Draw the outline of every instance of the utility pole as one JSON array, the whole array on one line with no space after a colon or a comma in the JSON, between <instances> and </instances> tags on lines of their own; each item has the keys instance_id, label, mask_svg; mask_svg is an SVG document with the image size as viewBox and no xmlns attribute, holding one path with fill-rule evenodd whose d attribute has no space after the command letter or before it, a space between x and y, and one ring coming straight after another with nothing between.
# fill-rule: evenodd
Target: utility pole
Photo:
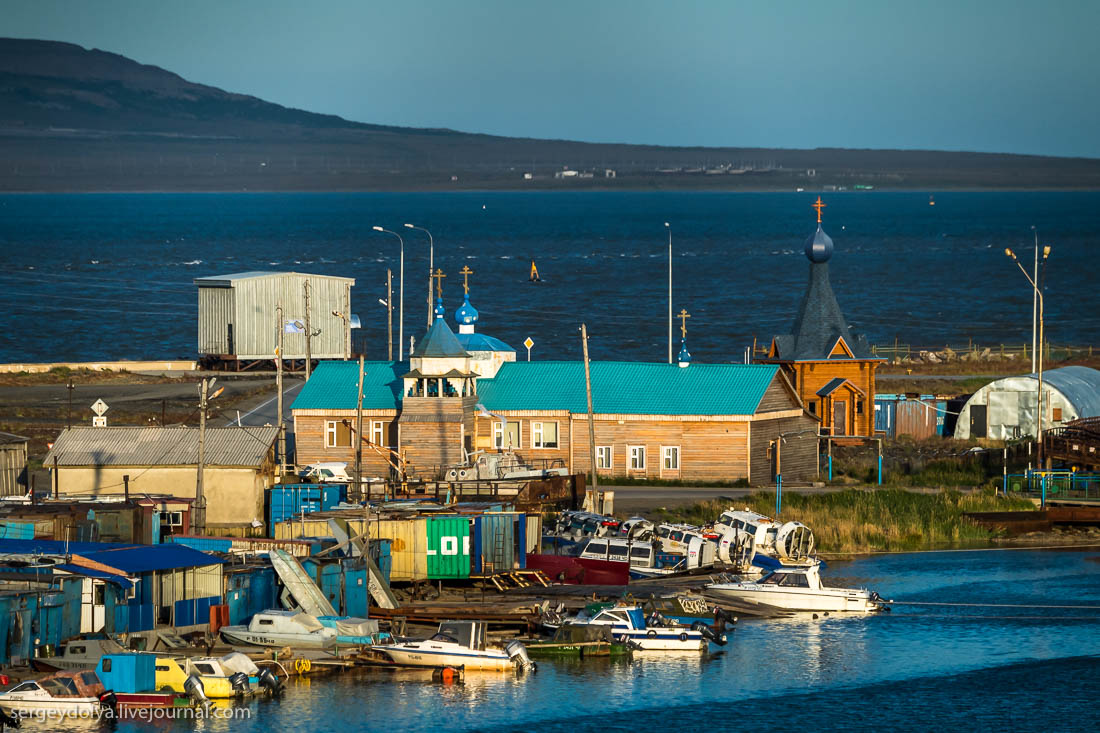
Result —
<instances>
[{"instance_id":1,"label":"utility pole","mask_svg":"<svg viewBox=\"0 0 1100 733\"><path fill-rule=\"evenodd\" d=\"M307 278L304 283L305 324L305 375L307 382L311 374L311 324L310 283Z\"/></svg>"},{"instance_id":2,"label":"utility pole","mask_svg":"<svg viewBox=\"0 0 1100 733\"><path fill-rule=\"evenodd\" d=\"M388 360L393 362L393 319L392 296L392 270L387 268L387 295L386 302L388 314L388 324L387 328L388 332Z\"/></svg>"},{"instance_id":3,"label":"utility pole","mask_svg":"<svg viewBox=\"0 0 1100 733\"><path fill-rule=\"evenodd\" d=\"M205 508L206 504L204 492L205 454L205 436L207 412L207 407L209 399L209 387L217 380L214 378L210 380L203 379L199 385L200 401L200 425L198 439L197 470L195 504L191 513L191 533L200 535L205 529Z\"/></svg>"},{"instance_id":4,"label":"utility pole","mask_svg":"<svg viewBox=\"0 0 1100 733\"><path fill-rule=\"evenodd\" d=\"M673 360L672 333L672 239L671 228L669 222L665 222L665 226L668 230L668 328L668 363L671 364Z\"/></svg>"},{"instance_id":5,"label":"utility pole","mask_svg":"<svg viewBox=\"0 0 1100 733\"><path fill-rule=\"evenodd\" d=\"M70 377L66 386L68 393L68 405L67 428L71 428L72 404L72 399L73 391L75 388L75 384Z\"/></svg>"},{"instance_id":6,"label":"utility pole","mask_svg":"<svg viewBox=\"0 0 1100 733\"><path fill-rule=\"evenodd\" d=\"M362 471L362 429L363 423L362 402L362 398L364 374L364 356L360 354L359 359L358 382L356 410L356 425L355 438L356 442L355 461L355 473L358 492L362 491L361 475Z\"/></svg>"},{"instance_id":7,"label":"utility pole","mask_svg":"<svg viewBox=\"0 0 1100 733\"><path fill-rule=\"evenodd\" d=\"M593 498L593 510L597 511L596 503L598 495L598 473L596 463L596 457L593 406L588 345L588 339L586 325L582 323L581 329L583 354L585 371L585 380L587 403L590 457L592 472L592 485L594 493Z\"/></svg>"},{"instance_id":8,"label":"utility pole","mask_svg":"<svg viewBox=\"0 0 1100 733\"><path fill-rule=\"evenodd\" d=\"M278 450L281 469L280 478L285 471L285 440L283 430L284 426L283 421L283 347L285 326L281 302L279 302L276 309L277 319L277 336L276 359L277 383L277 402Z\"/></svg>"},{"instance_id":9,"label":"utility pole","mask_svg":"<svg viewBox=\"0 0 1100 733\"><path fill-rule=\"evenodd\" d=\"M1039 304L1038 291L1036 288L1033 293L1032 355L1031 368L1031 373L1037 373L1037 360L1036 354L1037 338L1037 323L1039 311ZM1039 261L1039 250L1036 227L1032 226L1034 237L1034 264L1032 280L1033 284L1038 283L1039 277L1038 269ZM1039 345L1041 348L1041 341Z\"/></svg>"}]
</instances>

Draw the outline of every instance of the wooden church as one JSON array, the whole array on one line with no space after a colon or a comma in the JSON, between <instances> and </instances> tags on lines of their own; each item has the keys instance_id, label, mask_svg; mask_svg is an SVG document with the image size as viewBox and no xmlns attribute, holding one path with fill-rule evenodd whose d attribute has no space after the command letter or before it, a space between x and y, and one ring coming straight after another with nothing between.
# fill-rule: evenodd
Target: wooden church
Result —
<instances>
[{"instance_id":1,"label":"wooden church","mask_svg":"<svg viewBox=\"0 0 1100 733\"><path fill-rule=\"evenodd\" d=\"M873 436L876 369L882 358L874 357L865 337L851 332L831 286L828 265L835 245L822 228L822 209L826 206L819 196L813 207L817 210L817 230L806 242L805 253L810 262L809 280L790 334L778 335L772 339L767 356L756 361L780 365L809 412L821 419L821 435L863 437Z\"/></svg>"}]
</instances>

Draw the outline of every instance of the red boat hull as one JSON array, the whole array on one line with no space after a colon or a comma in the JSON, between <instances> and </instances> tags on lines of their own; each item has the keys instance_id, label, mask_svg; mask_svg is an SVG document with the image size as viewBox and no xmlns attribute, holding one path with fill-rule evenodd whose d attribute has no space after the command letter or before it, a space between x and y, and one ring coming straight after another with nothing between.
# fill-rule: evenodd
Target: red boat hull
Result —
<instances>
[{"instance_id":1,"label":"red boat hull","mask_svg":"<svg viewBox=\"0 0 1100 733\"><path fill-rule=\"evenodd\" d=\"M554 581L569 584L592 585L627 585L629 581L629 563L566 556L542 554L527 554L526 559L526 569L541 570Z\"/></svg>"}]
</instances>

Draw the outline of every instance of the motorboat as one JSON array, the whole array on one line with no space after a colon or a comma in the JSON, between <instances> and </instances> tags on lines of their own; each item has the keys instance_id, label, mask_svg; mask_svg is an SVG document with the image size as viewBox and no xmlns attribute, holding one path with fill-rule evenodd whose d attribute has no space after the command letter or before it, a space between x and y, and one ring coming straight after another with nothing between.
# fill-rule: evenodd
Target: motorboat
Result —
<instances>
[{"instance_id":1,"label":"motorboat","mask_svg":"<svg viewBox=\"0 0 1100 733\"><path fill-rule=\"evenodd\" d=\"M567 622L572 624L610 627L613 637L623 643L632 643L638 650L655 651L706 651L711 643L723 646L726 642L724 633L718 633L701 621L689 626L670 623L664 625L648 624L642 607L635 605L629 606L595 603L590 605Z\"/></svg>"},{"instance_id":2,"label":"motorboat","mask_svg":"<svg viewBox=\"0 0 1100 733\"><path fill-rule=\"evenodd\" d=\"M436 634L425 640L398 640L391 644L380 644L373 648L396 664L421 667L462 667L468 670L496 670L500 671L533 669L534 665L530 660L522 643L513 640L503 649L486 646L486 624L482 621L453 620L441 622Z\"/></svg>"},{"instance_id":3,"label":"motorboat","mask_svg":"<svg viewBox=\"0 0 1100 733\"><path fill-rule=\"evenodd\" d=\"M194 678L201 682L203 694L209 699L226 699L251 695L261 691L276 692L281 688L280 681L267 669L261 670L246 656L237 651L221 657L182 658L172 657L157 657L155 683L158 690L169 690L177 692L188 692L189 679Z\"/></svg>"},{"instance_id":4,"label":"motorboat","mask_svg":"<svg viewBox=\"0 0 1100 733\"><path fill-rule=\"evenodd\" d=\"M110 703L102 684L93 670L78 671L62 671L38 680L28 680L18 684L11 689L0 693L0 710L9 715L92 718L101 716Z\"/></svg>"},{"instance_id":5,"label":"motorboat","mask_svg":"<svg viewBox=\"0 0 1100 733\"><path fill-rule=\"evenodd\" d=\"M59 645L54 655L46 657L37 657L30 660L31 668L41 672L52 672L70 670L94 670L102 656L106 654L114 654L127 653L127 649L113 639L106 637L88 638L72 639Z\"/></svg>"},{"instance_id":6,"label":"motorboat","mask_svg":"<svg viewBox=\"0 0 1100 733\"><path fill-rule=\"evenodd\" d=\"M190 685L185 684L186 692L163 691L156 688L156 654L137 652L131 653L105 655L99 662L95 671L96 677L113 696L120 717L127 717L127 711L154 708L174 708L205 704L207 699L196 677Z\"/></svg>"},{"instance_id":7,"label":"motorboat","mask_svg":"<svg viewBox=\"0 0 1100 733\"><path fill-rule=\"evenodd\" d=\"M877 593L864 589L829 588L823 585L820 576L821 562L803 567L777 567L759 579L716 583L706 586L705 592L717 598L793 611L824 612L860 612L865 613L879 611L885 606Z\"/></svg>"},{"instance_id":8,"label":"motorboat","mask_svg":"<svg viewBox=\"0 0 1100 733\"><path fill-rule=\"evenodd\" d=\"M660 551L655 541L636 541L611 537L590 539L580 554L580 558L629 563L629 574L631 579L641 579L675 575L712 566L715 560L714 544L699 535L694 535L686 544L690 549L684 554Z\"/></svg>"},{"instance_id":9,"label":"motorboat","mask_svg":"<svg viewBox=\"0 0 1100 733\"><path fill-rule=\"evenodd\" d=\"M333 649L337 644L338 630L326 626L315 617L300 611L269 610L255 613L248 624L222 627L220 631L222 637L228 644L243 646L281 647L287 646L302 649Z\"/></svg>"},{"instance_id":10,"label":"motorboat","mask_svg":"<svg viewBox=\"0 0 1100 733\"><path fill-rule=\"evenodd\" d=\"M326 628L335 631L337 644L344 646L365 646L377 643L389 635L380 631L378 620L346 616L318 616L317 621Z\"/></svg>"},{"instance_id":11,"label":"motorboat","mask_svg":"<svg viewBox=\"0 0 1100 733\"><path fill-rule=\"evenodd\" d=\"M634 648L633 644L617 640L613 635L611 627L605 626L565 623L557 628L551 639L520 639L530 656L537 657L574 658L581 659L593 657L625 657L630 655Z\"/></svg>"}]
</instances>

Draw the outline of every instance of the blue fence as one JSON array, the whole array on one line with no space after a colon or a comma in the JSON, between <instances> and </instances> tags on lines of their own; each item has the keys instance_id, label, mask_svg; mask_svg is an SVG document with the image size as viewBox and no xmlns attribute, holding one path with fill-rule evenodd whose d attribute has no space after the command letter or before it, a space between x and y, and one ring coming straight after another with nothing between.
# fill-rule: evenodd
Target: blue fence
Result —
<instances>
[{"instance_id":1,"label":"blue fence","mask_svg":"<svg viewBox=\"0 0 1100 733\"><path fill-rule=\"evenodd\" d=\"M1072 499L1100 501L1100 474L1089 474L1072 471L1043 471L1033 470L1020 474L1006 474L1003 479L1003 490L1006 495L1010 493L1039 498L1043 505L1050 499Z\"/></svg>"}]
</instances>

